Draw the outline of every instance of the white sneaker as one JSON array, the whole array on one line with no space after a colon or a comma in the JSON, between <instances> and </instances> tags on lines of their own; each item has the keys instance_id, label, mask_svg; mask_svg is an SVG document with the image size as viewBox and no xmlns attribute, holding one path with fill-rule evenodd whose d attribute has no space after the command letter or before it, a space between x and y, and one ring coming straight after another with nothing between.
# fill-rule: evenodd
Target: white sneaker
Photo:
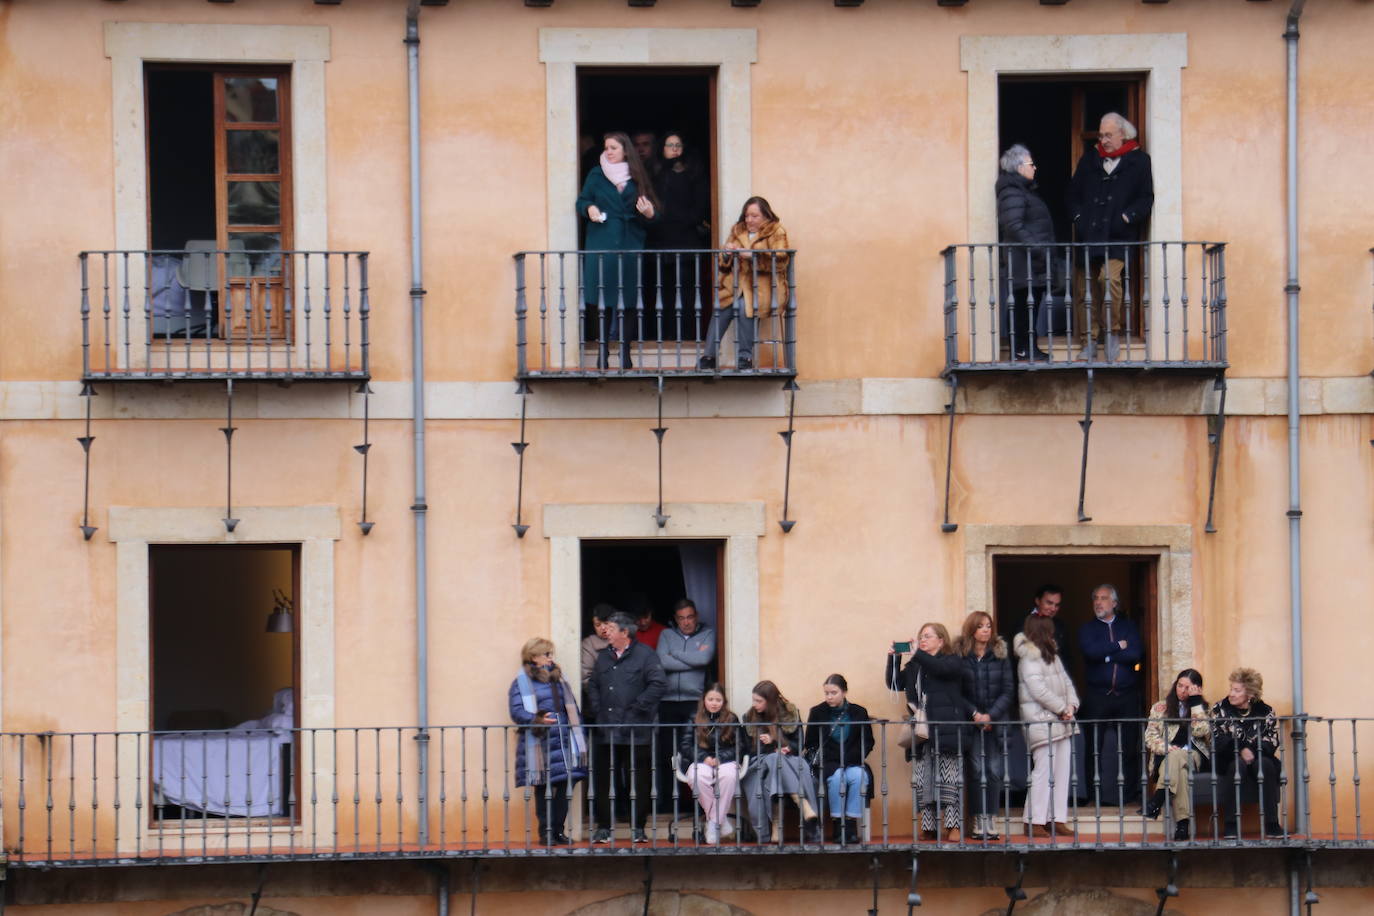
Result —
<instances>
[{"instance_id":1,"label":"white sneaker","mask_svg":"<svg viewBox=\"0 0 1374 916\"><path fill-rule=\"evenodd\" d=\"M705 837L707 845L717 845L719 842L720 834L718 825L714 822L708 822L705 827Z\"/></svg>"},{"instance_id":2,"label":"white sneaker","mask_svg":"<svg viewBox=\"0 0 1374 916\"><path fill-rule=\"evenodd\" d=\"M722 839L731 837L735 834L735 829L731 821L727 820L721 822L719 829L719 834Z\"/></svg>"}]
</instances>

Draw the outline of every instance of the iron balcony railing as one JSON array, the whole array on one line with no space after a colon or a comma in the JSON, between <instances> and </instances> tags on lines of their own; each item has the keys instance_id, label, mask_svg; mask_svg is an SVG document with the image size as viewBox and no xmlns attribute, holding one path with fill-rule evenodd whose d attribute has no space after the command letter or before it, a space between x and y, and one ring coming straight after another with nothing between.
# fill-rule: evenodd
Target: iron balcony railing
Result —
<instances>
[{"instance_id":1,"label":"iron balcony railing","mask_svg":"<svg viewBox=\"0 0 1374 916\"><path fill-rule=\"evenodd\" d=\"M525 251L514 254L517 374L522 379L648 377L664 376L790 377L796 375L795 322L798 300L795 249L745 252L715 250Z\"/></svg>"},{"instance_id":2,"label":"iron balcony railing","mask_svg":"<svg viewBox=\"0 0 1374 916\"><path fill-rule=\"evenodd\" d=\"M369 301L368 252L224 249L210 247L179 250L126 250L80 252L82 363L84 381L201 379L294 380L325 379L366 380L369 376Z\"/></svg>"},{"instance_id":3,"label":"iron balcony railing","mask_svg":"<svg viewBox=\"0 0 1374 916\"><path fill-rule=\"evenodd\" d=\"M945 373L972 370L1051 370L1078 367L1222 371L1227 365L1225 243L1171 241L1101 244L1073 243L1042 245L1015 243L958 244L944 248Z\"/></svg>"},{"instance_id":4,"label":"iron balcony railing","mask_svg":"<svg viewBox=\"0 0 1374 916\"><path fill-rule=\"evenodd\" d=\"M1261 762L1278 768L1273 781L1241 780L1212 755L1183 777L1194 808L1183 838L1176 839L1171 802L1156 821L1141 816L1139 800L1150 798L1150 764L1143 749L1133 760L1116 753L1128 731L1144 729L1144 720L1112 720L1096 750L1087 750L1082 736L1050 745L1050 753L1071 755L1068 820L1062 834L1028 836L1022 820L1030 759L1018 722L979 732L967 724L931 724L932 735L965 764L980 753L996 759L1009 776L999 791L961 764L962 782L949 794L934 793L934 823L943 824L951 802L971 821L973 799L986 797L997 839L921 835L914 769L896 743L904 723L873 721L876 745L864 760L833 762L867 766L870 776L856 836L834 836L831 816L844 811L844 791L821 779L832 745L807 764L823 834L800 824L800 809L789 797L766 795L762 746L746 744L739 791L727 804L725 837L706 844L703 812L671 754L679 726L645 727L651 751L636 758L625 745L600 743L597 726L586 727L589 778L575 789L566 828L573 844L549 846L540 841L536 793L515 783L516 744L526 732L512 725L435 727L428 730L428 776L420 782L418 729L397 727L162 733L138 732L12 733L0 735L4 842L10 867L309 859L586 855L631 851L645 854L874 851L879 850L1173 849L1277 846L1371 848L1374 834L1363 821L1362 800L1374 719L1282 719L1277 755ZM599 774L599 763L637 765L648 758L652 771L648 796L637 794L634 772L622 783ZM782 828L761 838L751 834L750 803L761 805ZM599 794L609 813L610 842L588 843ZM1240 811L1238 835L1229 837L1222 807ZM627 829L643 810L646 835L638 842ZM1166 770L1157 783L1173 791Z\"/></svg>"}]
</instances>

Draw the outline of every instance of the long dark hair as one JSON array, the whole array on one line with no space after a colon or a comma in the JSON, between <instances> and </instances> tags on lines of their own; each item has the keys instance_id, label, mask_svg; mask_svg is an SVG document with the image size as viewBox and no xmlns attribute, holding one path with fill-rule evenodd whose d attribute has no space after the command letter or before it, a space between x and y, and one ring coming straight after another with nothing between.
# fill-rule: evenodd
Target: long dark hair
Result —
<instances>
[{"instance_id":1,"label":"long dark hair","mask_svg":"<svg viewBox=\"0 0 1374 916\"><path fill-rule=\"evenodd\" d=\"M718 681L706 688L698 702L696 713L694 719L696 739L698 746L705 748L711 747L714 742L714 733L719 725L738 721L738 717L730 710L728 699L723 687ZM719 693L723 700L722 708L713 722L705 705L705 696L712 692ZM727 731L721 734L721 744L734 744L733 732Z\"/></svg>"},{"instance_id":2,"label":"long dark hair","mask_svg":"<svg viewBox=\"0 0 1374 916\"><path fill-rule=\"evenodd\" d=\"M640 158L628 135L622 131L612 131L605 133L602 140L615 140L621 145L626 161L629 166L630 176L635 183L638 194L646 197L653 205L656 211L661 207L652 182L643 162Z\"/></svg>"},{"instance_id":3,"label":"long dark hair","mask_svg":"<svg viewBox=\"0 0 1374 916\"><path fill-rule=\"evenodd\" d=\"M1043 660L1048 664L1053 662L1058 652L1058 647L1054 637L1054 628L1051 619L1038 615L1033 614L1027 618L1023 631L1026 639L1039 649Z\"/></svg>"},{"instance_id":4,"label":"long dark hair","mask_svg":"<svg viewBox=\"0 0 1374 916\"><path fill-rule=\"evenodd\" d=\"M754 685L752 694L763 698L766 706L762 712L758 712L751 706L744 716L744 722L760 722L775 723L766 727L775 742L779 739L779 730L777 724L781 718L784 700L778 687L770 680L763 680Z\"/></svg>"},{"instance_id":5,"label":"long dark hair","mask_svg":"<svg viewBox=\"0 0 1374 916\"><path fill-rule=\"evenodd\" d=\"M1165 719L1171 719L1188 718L1189 714L1186 707L1181 704L1177 696L1177 682L1185 677L1199 688L1203 686L1203 679L1200 672L1192 668L1185 668L1178 673L1171 683L1165 701Z\"/></svg>"}]
</instances>

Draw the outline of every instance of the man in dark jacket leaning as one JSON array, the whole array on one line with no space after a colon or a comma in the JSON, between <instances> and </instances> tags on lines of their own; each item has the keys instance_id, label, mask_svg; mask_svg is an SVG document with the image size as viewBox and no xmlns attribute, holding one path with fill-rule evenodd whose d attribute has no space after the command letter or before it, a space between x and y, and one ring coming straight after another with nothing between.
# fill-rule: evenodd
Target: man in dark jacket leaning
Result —
<instances>
[{"instance_id":1,"label":"man in dark jacket leaning","mask_svg":"<svg viewBox=\"0 0 1374 916\"><path fill-rule=\"evenodd\" d=\"M598 653L593 673L588 683L588 713L599 727L594 730L595 745L592 751L592 783L588 790L594 793L593 813L596 823L592 842L605 843L611 842L611 780L631 786L630 805L633 843L648 842L644 830L651 804L652 763L650 752L653 724L668 681L657 652L635 639L636 623L629 615L618 611L610 617L606 627L609 645Z\"/></svg>"},{"instance_id":2,"label":"man in dark jacket leaning","mask_svg":"<svg viewBox=\"0 0 1374 916\"><path fill-rule=\"evenodd\" d=\"M1123 328L1125 284L1123 278L1138 275L1141 259L1131 246L1107 244L1140 242L1153 205L1154 196L1151 161L1148 155L1138 146L1136 128L1121 115L1111 111L1100 119L1098 143L1083 154L1071 178L1068 201L1077 241L1091 243L1094 247L1075 250L1074 332L1084 338L1083 358L1095 358L1097 343L1105 343L1107 360L1116 360ZM1085 296L1085 278L1090 280L1091 310ZM1141 339L1140 328L1132 328L1132 339Z\"/></svg>"},{"instance_id":3,"label":"man in dark jacket leaning","mask_svg":"<svg viewBox=\"0 0 1374 916\"><path fill-rule=\"evenodd\" d=\"M1090 769L1096 760L1100 771L1102 797L1115 797L1118 777L1122 779L1121 803L1139 797L1139 745L1143 725L1139 722L1103 723L1091 720L1140 718L1143 710L1137 667L1143 658L1143 643L1138 629L1129 619L1117 615L1118 597L1116 589L1109 583L1095 588L1092 594L1094 619L1082 625L1079 632L1079 647L1084 659L1085 679L1079 718L1084 724L1087 757ZM1101 743L1109 731L1119 735L1116 758L1100 757Z\"/></svg>"}]
</instances>

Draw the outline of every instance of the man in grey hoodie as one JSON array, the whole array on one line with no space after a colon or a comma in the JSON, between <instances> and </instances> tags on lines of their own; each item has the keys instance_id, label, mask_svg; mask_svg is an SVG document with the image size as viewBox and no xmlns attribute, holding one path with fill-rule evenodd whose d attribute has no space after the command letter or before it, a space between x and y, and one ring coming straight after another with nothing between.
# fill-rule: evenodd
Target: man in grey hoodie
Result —
<instances>
[{"instance_id":1,"label":"man in grey hoodie","mask_svg":"<svg viewBox=\"0 0 1374 916\"><path fill-rule=\"evenodd\" d=\"M674 626L660 633L657 650L669 683L659 705L659 722L664 725L680 725L692 721L699 701L705 692L707 673L716 657L716 635L713 629L700 623L697 609L691 599L683 598L674 604ZM660 759L665 762L670 759L680 737L679 729L664 729L660 737ZM671 790L671 781L659 788Z\"/></svg>"}]
</instances>

